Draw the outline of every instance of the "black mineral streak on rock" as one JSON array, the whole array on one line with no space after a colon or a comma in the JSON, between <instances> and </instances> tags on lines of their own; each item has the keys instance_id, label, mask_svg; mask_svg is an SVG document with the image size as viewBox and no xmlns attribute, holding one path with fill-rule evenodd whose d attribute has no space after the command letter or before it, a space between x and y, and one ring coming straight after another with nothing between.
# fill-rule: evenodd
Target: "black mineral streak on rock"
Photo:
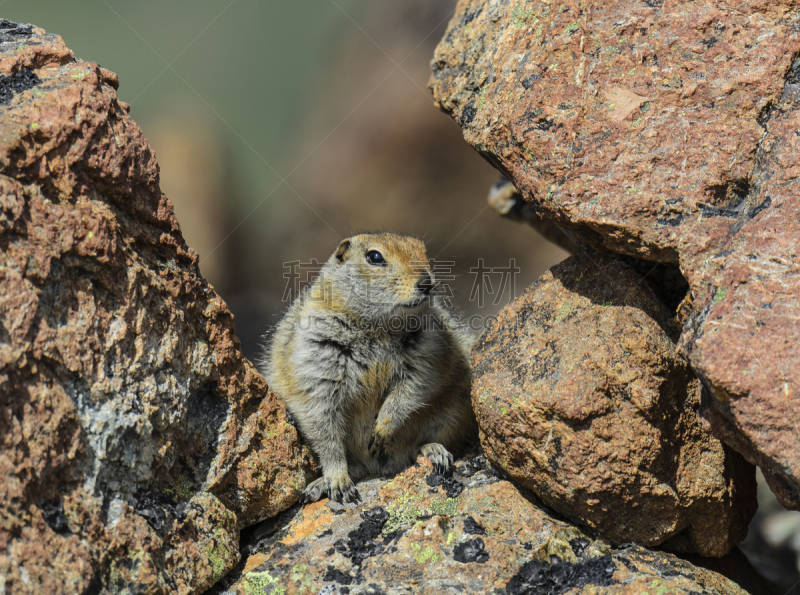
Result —
<instances>
[{"instance_id":1,"label":"black mineral streak on rock","mask_svg":"<svg viewBox=\"0 0 800 595\"><path fill-rule=\"evenodd\" d=\"M335 582L341 584L348 585L352 583L354 579L354 577L337 569L330 565L328 565L326 570L326 574L324 575L322 580L325 582Z\"/></svg>"},{"instance_id":2,"label":"black mineral streak on rock","mask_svg":"<svg viewBox=\"0 0 800 595\"><path fill-rule=\"evenodd\" d=\"M63 509L63 503L59 500L49 500L42 503L41 508L45 521L55 533L64 534L70 533L68 526L68 521Z\"/></svg>"},{"instance_id":3,"label":"black mineral streak on rock","mask_svg":"<svg viewBox=\"0 0 800 595\"><path fill-rule=\"evenodd\" d=\"M32 26L28 24L23 25L3 18L4 19L0 19L0 30L3 30L4 32L13 31L14 34L28 36L33 35Z\"/></svg>"},{"instance_id":4,"label":"black mineral streak on rock","mask_svg":"<svg viewBox=\"0 0 800 595\"><path fill-rule=\"evenodd\" d=\"M521 80L521 85L528 91L536 82L542 78L541 74L534 72L529 75Z\"/></svg>"},{"instance_id":5,"label":"black mineral streak on rock","mask_svg":"<svg viewBox=\"0 0 800 595\"><path fill-rule=\"evenodd\" d=\"M585 538L576 538L569 541L569 544L574 553L577 557L581 557L586 549L590 545L590 541Z\"/></svg>"},{"instance_id":6,"label":"black mineral streak on rock","mask_svg":"<svg viewBox=\"0 0 800 595\"><path fill-rule=\"evenodd\" d=\"M460 126L463 127L468 126L473 120L477 113L477 109L471 104L465 107L462 112Z\"/></svg>"},{"instance_id":7,"label":"black mineral streak on rock","mask_svg":"<svg viewBox=\"0 0 800 595\"><path fill-rule=\"evenodd\" d=\"M534 128L544 131L548 131L555 126L562 126L556 123L553 119L543 118L537 122Z\"/></svg>"},{"instance_id":8,"label":"black mineral streak on rock","mask_svg":"<svg viewBox=\"0 0 800 595\"><path fill-rule=\"evenodd\" d=\"M446 477L437 473L431 473L426 478L426 483L432 487L442 486L445 491L448 498L455 498L462 492L464 488L463 484L453 477Z\"/></svg>"},{"instance_id":9,"label":"black mineral streak on rock","mask_svg":"<svg viewBox=\"0 0 800 595\"><path fill-rule=\"evenodd\" d=\"M0 76L0 104L6 104L11 101L15 94L21 93L28 90L41 83L41 79L32 71L26 67L22 67L18 72L8 76Z\"/></svg>"},{"instance_id":10,"label":"black mineral streak on rock","mask_svg":"<svg viewBox=\"0 0 800 595\"><path fill-rule=\"evenodd\" d=\"M607 554L601 557L591 558L573 564L554 557L552 564L535 560L525 563L506 585L506 590L509 595L559 595L573 589L578 589L587 585L607 586L618 583L612 577L615 567L610 555Z\"/></svg>"},{"instance_id":11,"label":"black mineral streak on rock","mask_svg":"<svg viewBox=\"0 0 800 595\"><path fill-rule=\"evenodd\" d=\"M162 537L172 526L174 520L184 521L187 509L202 510L197 504L186 502L177 503L167 495L151 490L140 490L135 493L134 512L145 519L152 528Z\"/></svg>"},{"instance_id":12,"label":"black mineral streak on rock","mask_svg":"<svg viewBox=\"0 0 800 595\"><path fill-rule=\"evenodd\" d=\"M167 526L168 517L166 508L170 504L161 500L159 495L149 490L137 492L136 497L136 502L134 506L134 512L145 519L148 523L159 535L163 535Z\"/></svg>"},{"instance_id":13,"label":"black mineral streak on rock","mask_svg":"<svg viewBox=\"0 0 800 595\"><path fill-rule=\"evenodd\" d=\"M620 556L616 558L616 559L621 562L632 572L639 572L638 567L630 560L623 556Z\"/></svg>"},{"instance_id":14,"label":"black mineral streak on rock","mask_svg":"<svg viewBox=\"0 0 800 595\"><path fill-rule=\"evenodd\" d=\"M685 568L675 567L675 562L663 559L653 555L652 552L638 548L626 550L615 558L623 563L627 568L633 572L638 572L637 561L640 565L644 564L647 567L656 572L661 576L671 577L672 576L681 576L693 581L698 579L688 564Z\"/></svg>"},{"instance_id":15,"label":"black mineral streak on rock","mask_svg":"<svg viewBox=\"0 0 800 595\"><path fill-rule=\"evenodd\" d=\"M463 529L466 534L473 535L486 535L486 532L484 528L474 520L471 516L467 516L464 520L463 525Z\"/></svg>"},{"instance_id":16,"label":"black mineral streak on rock","mask_svg":"<svg viewBox=\"0 0 800 595\"><path fill-rule=\"evenodd\" d=\"M549 457L548 462L548 466L551 471L557 471L560 465L560 460L562 456L562 452L561 439L558 437L554 437L552 441L554 453Z\"/></svg>"},{"instance_id":17,"label":"black mineral streak on rock","mask_svg":"<svg viewBox=\"0 0 800 595\"><path fill-rule=\"evenodd\" d=\"M10 43L24 41L24 39L33 35L33 29L31 25L24 25L5 19L0 19L0 43Z\"/></svg>"},{"instance_id":18,"label":"black mineral streak on rock","mask_svg":"<svg viewBox=\"0 0 800 595\"><path fill-rule=\"evenodd\" d=\"M390 515L383 508L379 506L361 513L363 520L355 530L348 532L348 539L340 539L333 543L336 551L352 560L353 564L360 565L364 559L381 554L386 544L382 541L376 541Z\"/></svg>"},{"instance_id":19,"label":"black mineral streak on rock","mask_svg":"<svg viewBox=\"0 0 800 595\"><path fill-rule=\"evenodd\" d=\"M478 472L484 469L486 463L484 454L467 459L463 463L463 465L457 465L456 471L461 475L468 478L473 476Z\"/></svg>"},{"instance_id":20,"label":"black mineral streak on rock","mask_svg":"<svg viewBox=\"0 0 800 595\"><path fill-rule=\"evenodd\" d=\"M526 376L525 370L521 370L517 373L518 381L518 386L523 386L525 381L529 382L536 381L544 381L549 378L555 376L558 372L561 358L558 354L558 348L552 340L545 343L549 350L549 355L545 355L544 351L533 357Z\"/></svg>"},{"instance_id":21,"label":"black mineral streak on rock","mask_svg":"<svg viewBox=\"0 0 800 595\"><path fill-rule=\"evenodd\" d=\"M196 483L200 483L207 473L217 451L217 445L222 434L221 429L228 416L230 407L226 400L218 394L212 383L208 383L194 390L188 397L186 404L186 416L183 424L185 437L181 437L193 446L186 451L192 452L191 461L184 461L184 469L193 469Z\"/></svg>"},{"instance_id":22,"label":"black mineral streak on rock","mask_svg":"<svg viewBox=\"0 0 800 595\"><path fill-rule=\"evenodd\" d=\"M679 225L691 215L682 213L677 214L668 216L659 216L656 222L662 225L670 226L674 227Z\"/></svg>"},{"instance_id":23,"label":"black mineral streak on rock","mask_svg":"<svg viewBox=\"0 0 800 595\"><path fill-rule=\"evenodd\" d=\"M771 197L767 196L762 203L752 208L749 212L748 217L752 219L753 218L772 204Z\"/></svg>"},{"instance_id":24,"label":"black mineral streak on rock","mask_svg":"<svg viewBox=\"0 0 800 595\"><path fill-rule=\"evenodd\" d=\"M489 560L489 553L485 550L484 541L479 537L465 542L456 546L453 551L453 558L457 561L463 563L484 563Z\"/></svg>"},{"instance_id":25,"label":"black mineral streak on rock","mask_svg":"<svg viewBox=\"0 0 800 595\"><path fill-rule=\"evenodd\" d=\"M481 14L483 8L479 8L473 12L468 13L464 15L463 19L463 23L464 25L468 24L474 20L477 16Z\"/></svg>"}]
</instances>

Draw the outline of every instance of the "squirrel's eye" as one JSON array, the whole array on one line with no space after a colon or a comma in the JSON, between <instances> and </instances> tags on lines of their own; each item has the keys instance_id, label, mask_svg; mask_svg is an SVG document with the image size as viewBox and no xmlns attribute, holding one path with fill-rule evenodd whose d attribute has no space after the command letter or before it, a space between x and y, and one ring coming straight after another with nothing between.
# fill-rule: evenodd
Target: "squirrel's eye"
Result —
<instances>
[{"instance_id":1,"label":"squirrel's eye","mask_svg":"<svg viewBox=\"0 0 800 595\"><path fill-rule=\"evenodd\" d=\"M371 250L366 253L366 258L368 263L372 265L385 265L386 261L381 253L375 250Z\"/></svg>"}]
</instances>

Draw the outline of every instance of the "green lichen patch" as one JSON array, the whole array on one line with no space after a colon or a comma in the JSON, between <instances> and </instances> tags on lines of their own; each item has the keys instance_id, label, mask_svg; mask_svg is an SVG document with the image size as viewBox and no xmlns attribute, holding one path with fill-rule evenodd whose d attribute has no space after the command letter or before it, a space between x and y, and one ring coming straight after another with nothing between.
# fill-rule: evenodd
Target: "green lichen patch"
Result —
<instances>
[{"instance_id":1,"label":"green lichen patch","mask_svg":"<svg viewBox=\"0 0 800 595\"><path fill-rule=\"evenodd\" d=\"M535 26L539 19L538 16L534 10L526 10L520 5L516 5L513 10L511 16L513 25L519 28L526 26Z\"/></svg>"},{"instance_id":2,"label":"green lichen patch","mask_svg":"<svg viewBox=\"0 0 800 595\"><path fill-rule=\"evenodd\" d=\"M457 514L458 498L447 498L444 502L436 501L432 502L430 510L432 515L445 516L453 516Z\"/></svg>"},{"instance_id":3,"label":"green lichen patch","mask_svg":"<svg viewBox=\"0 0 800 595\"><path fill-rule=\"evenodd\" d=\"M277 580L266 571L262 572L249 572L245 574L243 586L246 595L262 595L267 593L271 595L285 595L286 591L284 587L280 586Z\"/></svg>"},{"instance_id":4,"label":"green lichen patch","mask_svg":"<svg viewBox=\"0 0 800 595\"><path fill-rule=\"evenodd\" d=\"M429 562L434 563L444 558L443 554L436 552L430 544L423 549L418 543L411 543L410 549L414 558L418 563L423 564Z\"/></svg>"},{"instance_id":5,"label":"green lichen patch","mask_svg":"<svg viewBox=\"0 0 800 595\"><path fill-rule=\"evenodd\" d=\"M206 556L211 566L212 574L212 580L215 584L225 573L226 562L219 551L213 546L209 546L206 550Z\"/></svg>"},{"instance_id":6,"label":"green lichen patch","mask_svg":"<svg viewBox=\"0 0 800 595\"><path fill-rule=\"evenodd\" d=\"M415 505L412 502L422 497L419 494L414 496L406 494L395 501L389 504L386 510L389 516L382 530L382 535L387 535L395 532L403 526L413 524L423 516L422 511Z\"/></svg>"}]
</instances>

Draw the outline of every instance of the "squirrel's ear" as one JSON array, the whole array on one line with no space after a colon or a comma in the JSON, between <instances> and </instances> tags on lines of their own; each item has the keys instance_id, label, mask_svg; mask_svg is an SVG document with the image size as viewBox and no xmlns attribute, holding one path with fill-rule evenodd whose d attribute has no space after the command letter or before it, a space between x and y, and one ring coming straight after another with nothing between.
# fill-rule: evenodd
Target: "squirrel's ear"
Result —
<instances>
[{"instance_id":1,"label":"squirrel's ear","mask_svg":"<svg viewBox=\"0 0 800 595\"><path fill-rule=\"evenodd\" d=\"M335 253L335 256L338 262L344 262L346 256L349 251L350 247L350 240L343 240L339 245Z\"/></svg>"}]
</instances>

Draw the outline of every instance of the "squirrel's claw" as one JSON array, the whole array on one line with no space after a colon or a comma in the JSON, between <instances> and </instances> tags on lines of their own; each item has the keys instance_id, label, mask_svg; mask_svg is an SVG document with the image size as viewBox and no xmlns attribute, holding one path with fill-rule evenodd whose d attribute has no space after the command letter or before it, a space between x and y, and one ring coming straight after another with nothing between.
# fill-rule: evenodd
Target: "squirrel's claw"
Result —
<instances>
[{"instance_id":1,"label":"squirrel's claw","mask_svg":"<svg viewBox=\"0 0 800 595\"><path fill-rule=\"evenodd\" d=\"M320 499L326 489L324 478L321 477L311 482L305 489L300 499L300 503L303 505L314 502Z\"/></svg>"},{"instance_id":2,"label":"squirrel's claw","mask_svg":"<svg viewBox=\"0 0 800 595\"><path fill-rule=\"evenodd\" d=\"M361 503L361 497L349 476L345 474L344 476L325 480L326 488L329 499L339 503L348 504L352 502L357 503Z\"/></svg>"},{"instance_id":3,"label":"squirrel's claw","mask_svg":"<svg viewBox=\"0 0 800 595\"><path fill-rule=\"evenodd\" d=\"M435 472L441 475L446 475L452 468L454 461L452 454L443 446L437 443L424 444L420 449L420 453L431 461Z\"/></svg>"},{"instance_id":4,"label":"squirrel's claw","mask_svg":"<svg viewBox=\"0 0 800 595\"><path fill-rule=\"evenodd\" d=\"M351 485L348 489L342 492L342 498L341 502L345 504L354 503L359 505L362 501L361 496L355 486Z\"/></svg>"}]
</instances>

